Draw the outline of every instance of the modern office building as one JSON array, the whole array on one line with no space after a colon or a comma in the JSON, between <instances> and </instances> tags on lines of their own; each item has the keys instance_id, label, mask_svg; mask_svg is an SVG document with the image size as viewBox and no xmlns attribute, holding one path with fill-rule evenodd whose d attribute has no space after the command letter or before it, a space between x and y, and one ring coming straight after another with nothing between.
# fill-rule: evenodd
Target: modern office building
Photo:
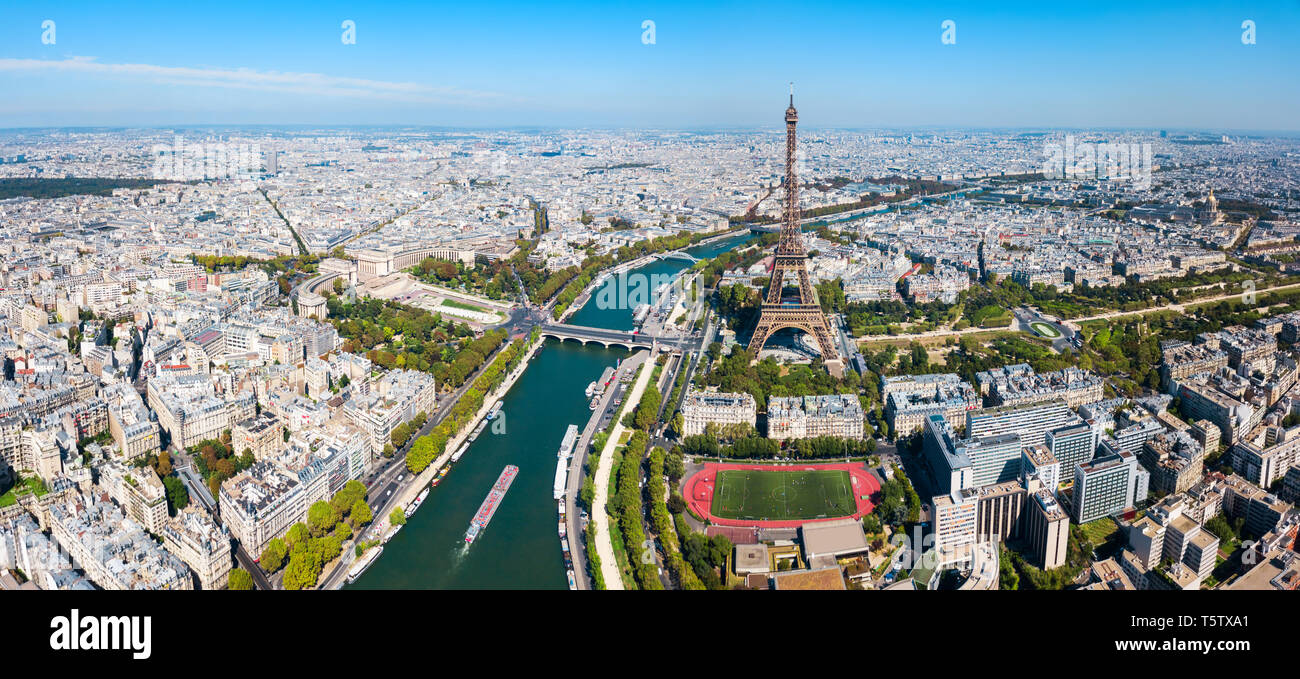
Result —
<instances>
[{"instance_id":1,"label":"modern office building","mask_svg":"<svg viewBox=\"0 0 1300 679\"><path fill-rule=\"evenodd\" d=\"M1134 507L1136 503L1144 500L1148 493L1149 475L1138 463L1136 456L1125 451L1100 456L1087 463L1076 465L1074 475L1073 500L1073 513L1077 522L1083 524Z\"/></svg>"},{"instance_id":2,"label":"modern office building","mask_svg":"<svg viewBox=\"0 0 1300 679\"><path fill-rule=\"evenodd\" d=\"M1061 484L1061 464L1045 445L1034 446L1022 448L1021 473L1020 478L1022 485L1028 488L1031 479L1037 479L1042 486L1054 494Z\"/></svg>"},{"instance_id":3,"label":"modern office building","mask_svg":"<svg viewBox=\"0 0 1300 679\"><path fill-rule=\"evenodd\" d=\"M968 490L933 497L932 504L934 515L934 544L937 566L941 567L970 560L977 540L978 495Z\"/></svg>"},{"instance_id":4,"label":"modern office building","mask_svg":"<svg viewBox=\"0 0 1300 679\"><path fill-rule=\"evenodd\" d=\"M1065 564L1068 554L1069 517L1049 488L1043 487L1029 494L1024 513L1023 534L1038 567L1045 569L1052 569Z\"/></svg>"},{"instance_id":5,"label":"modern office building","mask_svg":"<svg viewBox=\"0 0 1300 679\"><path fill-rule=\"evenodd\" d=\"M1000 542L1021 537L1022 520L1026 499L1026 488L1017 480L1003 482L979 487L966 491L977 495L977 524L976 529L977 539L981 542L993 541Z\"/></svg>"},{"instance_id":6,"label":"modern office building","mask_svg":"<svg viewBox=\"0 0 1300 679\"><path fill-rule=\"evenodd\" d=\"M923 453L936 484L935 492L945 494L956 492L973 486L973 469L970 459L956 449L960 441L954 434L948 422L943 415L936 413L927 416L923 436Z\"/></svg>"},{"instance_id":7,"label":"modern office building","mask_svg":"<svg viewBox=\"0 0 1300 679\"><path fill-rule=\"evenodd\" d=\"M957 442L954 449L958 456L969 460L971 465L971 485L975 488L1016 480L1021 476L1021 456L1022 442L1020 436L1014 432L995 435L973 437Z\"/></svg>"},{"instance_id":8,"label":"modern office building","mask_svg":"<svg viewBox=\"0 0 1300 679\"><path fill-rule=\"evenodd\" d=\"M1074 422L1048 431L1044 437L1044 444L1047 450L1060 465L1060 470L1072 471L1076 465L1088 462L1093 458L1099 443L1100 431L1093 423L1076 417ZM1070 479L1059 479L1065 481Z\"/></svg>"},{"instance_id":9,"label":"modern office building","mask_svg":"<svg viewBox=\"0 0 1300 679\"><path fill-rule=\"evenodd\" d=\"M987 408L967 412L966 433L967 437L976 438L1014 434L1019 436L1022 446L1032 446L1045 443L1047 432L1073 423L1077 418L1062 399Z\"/></svg>"}]
</instances>

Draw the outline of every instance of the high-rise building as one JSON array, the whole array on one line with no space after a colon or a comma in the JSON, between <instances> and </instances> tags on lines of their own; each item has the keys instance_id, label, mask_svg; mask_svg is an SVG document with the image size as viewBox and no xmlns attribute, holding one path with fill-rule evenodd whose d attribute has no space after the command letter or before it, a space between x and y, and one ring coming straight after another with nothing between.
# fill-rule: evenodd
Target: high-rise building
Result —
<instances>
[{"instance_id":1,"label":"high-rise building","mask_svg":"<svg viewBox=\"0 0 1300 679\"><path fill-rule=\"evenodd\" d=\"M978 494L969 491L955 491L949 494L936 496L932 501L934 513L934 549L939 567L970 560L977 540L977 530Z\"/></svg>"},{"instance_id":2,"label":"high-rise building","mask_svg":"<svg viewBox=\"0 0 1300 679\"><path fill-rule=\"evenodd\" d=\"M1043 569L1052 569L1065 564L1068 553L1069 518L1049 488L1041 488L1029 494L1024 513L1024 537L1028 544L1038 566Z\"/></svg>"},{"instance_id":3,"label":"high-rise building","mask_svg":"<svg viewBox=\"0 0 1300 679\"><path fill-rule=\"evenodd\" d=\"M944 494L960 491L973 486L972 474L973 470L970 459L955 449L958 442L946 419L941 414L932 414L927 418L923 435L923 453L935 479L935 491Z\"/></svg>"},{"instance_id":4,"label":"high-rise building","mask_svg":"<svg viewBox=\"0 0 1300 679\"><path fill-rule=\"evenodd\" d=\"M1061 464L1046 446L1038 446L1026 447L1022 449L1021 473L1020 481L1028 488L1030 479L1037 479L1039 483L1053 493L1059 488L1061 481Z\"/></svg>"},{"instance_id":5,"label":"high-rise building","mask_svg":"<svg viewBox=\"0 0 1300 679\"><path fill-rule=\"evenodd\" d=\"M1000 542L1020 537L1022 517L1027 493L1025 488L1017 479L969 490L978 496L976 535L980 542Z\"/></svg>"},{"instance_id":6,"label":"high-rise building","mask_svg":"<svg viewBox=\"0 0 1300 679\"><path fill-rule=\"evenodd\" d=\"M972 486L976 488L993 484L1016 480L1021 475L1021 457L1022 441L1017 433L1005 433L996 435L974 437L958 442L955 446L956 455L963 456L970 461L972 469L971 478Z\"/></svg>"},{"instance_id":7,"label":"high-rise building","mask_svg":"<svg viewBox=\"0 0 1300 679\"><path fill-rule=\"evenodd\" d=\"M1136 456L1126 451L1103 455L1087 463L1076 465L1074 473L1073 502L1073 511L1076 521L1081 524L1119 512L1132 507L1145 498L1148 492L1149 475L1138 463Z\"/></svg>"},{"instance_id":8,"label":"high-rise building","mask_svg":"<svg viewBox=\"0 0 1300 679\"><path fill-rule=\"evenodd\" d=\"M1048 432L1074 422L1077 418L1062 399L1055 399L1047 401L987 408L967 412L966 436L974 438L1010 434L1019 435L1023 447L1044 444Z\"/></svg>"}]
</instances>

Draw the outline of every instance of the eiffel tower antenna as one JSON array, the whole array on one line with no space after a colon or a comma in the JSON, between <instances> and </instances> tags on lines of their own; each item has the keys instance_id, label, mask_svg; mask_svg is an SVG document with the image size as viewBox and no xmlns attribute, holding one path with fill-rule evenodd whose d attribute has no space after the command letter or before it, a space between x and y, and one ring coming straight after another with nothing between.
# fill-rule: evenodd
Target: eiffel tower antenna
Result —
<instances>
[{"instance_id":1,"label":"eiffel tower antenna","mask_svg":"<svg viewBox=\"0 0 1300 679\"><path fill-rule=\"evenodd\" d=\"M784 220L774 257L771 279L748 350L752 358L757 358L765 342L776 332L785 328L799 329L813 336L819 346L823 360L831 372L838 374L843 367L831 336L829 324L818 302L806 268L807 255L801 234L798 183L796 172L796 129L798 115L793 103L793 82L790 86L790 104L785 113L787 127ZM788 299L783 298L784 281L788 275L794 275L798 282L798 294Z\"/></svg>"}]
</instances>

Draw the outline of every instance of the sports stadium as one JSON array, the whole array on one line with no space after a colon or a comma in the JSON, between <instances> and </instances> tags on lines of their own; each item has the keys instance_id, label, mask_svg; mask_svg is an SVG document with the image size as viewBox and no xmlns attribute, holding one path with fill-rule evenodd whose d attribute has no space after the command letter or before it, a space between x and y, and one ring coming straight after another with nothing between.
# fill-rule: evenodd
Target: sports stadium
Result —
<instances>
[{"instance_id":1,"label":"sports stadium","mask_svg":"<svg viewBox=\"0 0 1300 679\"><path fill-rule=\"evenodd\" d=\"M752 526L773 528L796 527L812 521L829 520L847 517L860 518L873 510L872 496L881 489L879 482L867 469L863 462L850 463L801 463L777 465L723 463L707 463L686 480L683 495L694 514L716 525L729 526Z\"/></svg>"}]
</instances>

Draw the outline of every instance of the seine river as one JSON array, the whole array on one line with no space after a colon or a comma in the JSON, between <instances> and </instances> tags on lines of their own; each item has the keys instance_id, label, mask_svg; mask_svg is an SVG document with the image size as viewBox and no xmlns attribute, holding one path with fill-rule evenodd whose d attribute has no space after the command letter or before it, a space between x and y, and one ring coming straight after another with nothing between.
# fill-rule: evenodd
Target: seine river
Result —
<instances>
[{"instance_id":1,"label":"seine river","mask_svg":"<svg viewBox=\"0 0 1300 679\"><path fill-rule=\"evenodd\" d=\"M364 575L348 587L360 589L462 589L491 588L567 589L558 531L557 503L552 497L558 447L568 424L584 427L591 414L583 390L600 376L604 368L629 355L625 349L547 340L545 345L503 400L501 422L489 425L437 487ZM463 537L472 517L505 465L516 464L520 471L486 531L469 547ZM566 322L573 324L621 330L631 330L633 309L601 309L589 302ZM695 257L711 258L752 238L748 233L686 250ZM665 259L647 264L631 272L648 276L676 273L690 265L683 259ZM604 286L619 285L619 277L611 277Z\"/></svg>"}]
</instances>

